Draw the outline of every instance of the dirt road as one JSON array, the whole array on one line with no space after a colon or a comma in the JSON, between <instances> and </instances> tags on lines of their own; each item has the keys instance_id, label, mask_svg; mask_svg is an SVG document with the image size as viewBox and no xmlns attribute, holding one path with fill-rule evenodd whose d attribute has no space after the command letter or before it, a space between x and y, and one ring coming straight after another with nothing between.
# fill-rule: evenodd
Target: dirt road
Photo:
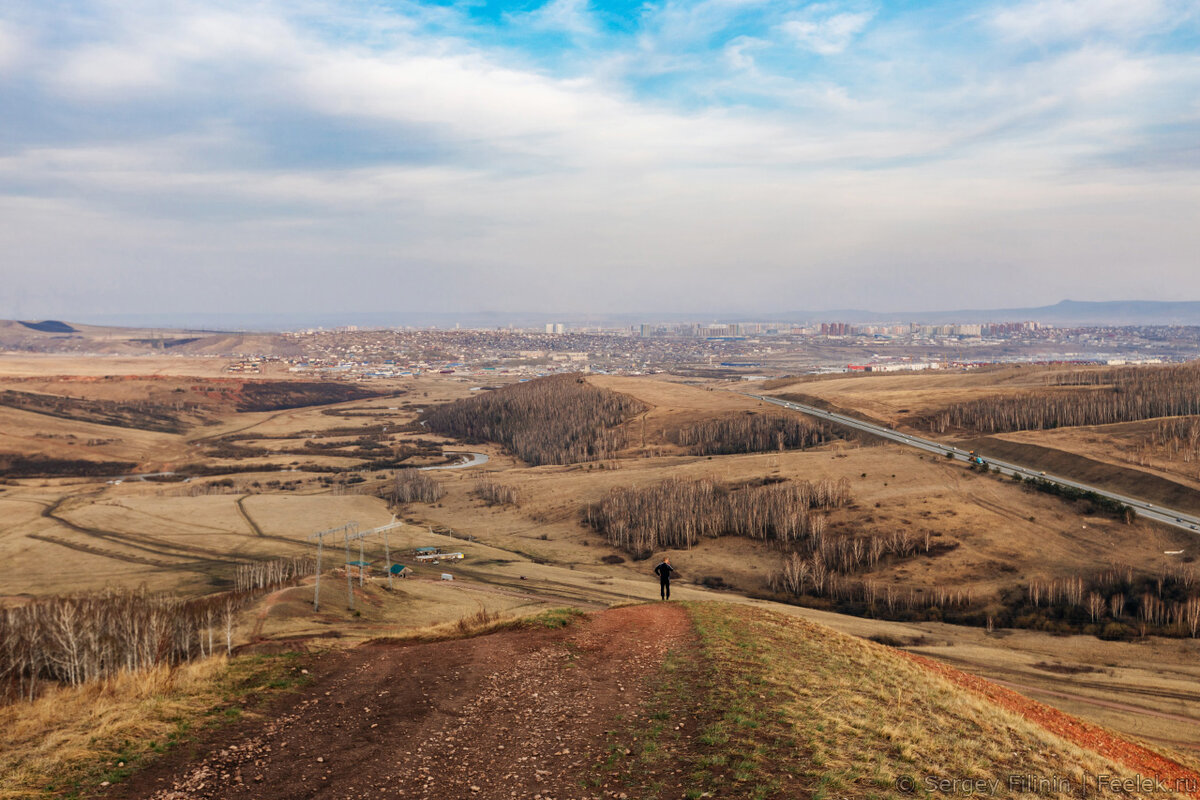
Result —
<instances>
[{"instance_id":1,"label":"dirt road","mask_svg":"<svg viewBox=\"0 0 1200 800\"><path fill-rule=\"evenodd\" d=\"M619 796L598 767L607 733L628 724L648 697L647 679L657 670L669 648L692 646L694 636L686 613L675 605L660 604L609 609L565 630L517 630L471 639L415 645L371 644L325 656L318 661L312 683L261 718L220 731L190 750L174 753L104 797L167 800L198 798L453 798L562 800Z\"/></svg>"}]
</instances>

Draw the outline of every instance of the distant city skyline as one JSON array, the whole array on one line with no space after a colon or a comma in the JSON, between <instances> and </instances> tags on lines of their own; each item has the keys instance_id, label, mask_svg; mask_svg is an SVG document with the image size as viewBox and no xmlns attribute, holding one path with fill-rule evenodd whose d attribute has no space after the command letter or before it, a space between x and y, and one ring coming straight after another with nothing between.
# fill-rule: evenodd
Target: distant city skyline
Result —
<instances>
[{"instance_id":1,"label":"distant city skyline","mask_svg":"<svg viewBox=\"0 0 1200 800\"><path fill-rule=\"evenodd\" d=\"M98 325L170 329L237 330L372 329L395 328L464 328L477 330L510 327L554 333L570 333L582 329L638 329L650 326L705 325L709 324L814 325L837 323L865 326L904 324L929 325L1038 323L1062 327L1098 325L1125 326L1200 326L1200 301L1123 301L1100 303L1065 300L1049 306L1020 308L919 310L805 309L740 313L715 310L675 312L663 311L590 312L578 313L538 310L506 312L440 312L403 309L381 312L205 312L201 311L79 315L69 322Z\"/></svg>"},{"instance_id":2,"label":"distant city skyline","mask_svg":"<svg viewBox=\"0 0 1200 800\"><path fill-rule=\"evenodd\" d=\"M720 313L728 317L800 309L982 309L1044 306L1061 300L1200 299L1200 6L1184 0L1016 0L1012 2L758 2L754 0L333 3L110 0L37 4L0 0L0 317L82 319L113 315L386 313L397 308L420 313Z\"/></svg>"}]
</instances>

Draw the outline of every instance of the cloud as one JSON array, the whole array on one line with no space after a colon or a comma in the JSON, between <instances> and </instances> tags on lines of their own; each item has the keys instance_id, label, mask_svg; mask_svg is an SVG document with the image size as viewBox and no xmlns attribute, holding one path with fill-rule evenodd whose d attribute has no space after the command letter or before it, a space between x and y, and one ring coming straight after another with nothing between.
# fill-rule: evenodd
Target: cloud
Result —
<instances>
[{"instance_id":1,"label":"cloud","mask_svg":"<svg viewBox=\"0 0 1200 800\"><path fill-rule=\"evenodd\" d=\"M991 23L1003 36L1042 44L1077 41L1090 36L1103 35L1123 39L1136 38L1151 32L1168 30L1196 15L1194 3L1177 0L1026 0L997 10L991 15Z\"/></svg>"},{"instance_id":2,"label":"cloud","mask_svg":"<svg viewBox=\"0 0 1200 800\"><path fill-rule=\"evenodd\" d=\"M150 54L130 51L119 47L102 45L79 50L59 69L58 78L64 88L82 93L101 92L122 92L164 88L172 84L172 76L166 71L166 67Z\"/></svg>"},{"instance_id":3,"label":"cloud","mask_svg":"<svg viewBox=\"0 0 1200 800\"><path fill-rule=\"evenodd\" d=\"M761 39L747 36L738 36L726 44L723 53L726 60L732 69L739 70L745 70L754 69L755 61L751 51L767 47L768 43Z\"/></svg>"},{"instance_id":4,"label":"cloud","mask_svg":"<svg viewBox=\"0 0 1200 800\"><path fill-rule=\"evenodd\" d=\"M236 13L200 8L188 9L185 5L183 13L151 15L138 19L136 25L122 24L120 17L107 19L108 24L90 39L65 48L61 65L52 77L59 89L85 95L96 92L120 95L135 92L175 91L195 80L214 81L233 71L244 77L262 66L281 68L299 45L294 27L283 19L264 13ZM208 71L208 75L193 75L189 72L197 68Z\"/></svg>"},{"instance_id":5,"label":"cloud","mask_svg":"<svg viewBox=\"0 0 1200 800\"><path fill-rule=\"evenodd\" d=\"M843 52L874 18L875 13L870 11L852 12L837 11L829 4L815 4L806 9L802 16L783 22L781 29L801 47L823 55L835 55Z\"/></svg>"},{"instance_id":6,"label":"cloud","mask_svg":"<svg viewBox=\"0 0 1200 800\"><path fill-rule=\"evenodd\" d=\"M0 80L4 78L4 73L15 68L23 54L24 48L21 42L21 38L12 24L0 19Z\"/></svg>"},{"instance_id":7,"label":"cloud","mask_svg":"<svg viewBox=\"0 0 1200 800\"><path fill-rule=\"evenodd\" d=\"M530 13L510 16L514 24L540 30L560 31L582 36L594 35L597 31L597 25L590 12L590 0L550 0Z\"/></svg>"},{"instance_id":8,"label":"cloud","mask_svg":"<svg viewBox=\"0 0 1200 800\"><path fill-rule=\"evenodd\" d=\"M1025 2L1035 24L1023 34L996 13L819 3L668 0L630 13L629 30L604 26L604 12L579 1L552 0L529 14L483 19L456 5L263 2L250 9L218 0L172 4L87 1L70 14L30 7L18 22L0 22L0 68L7 62L11 84L0 79L0 105L12 110L0 130L0 248L21 262L11 273L14 296L50 298L55 284L84 288L62 303L226 303L225 279L241 281L246 295L302 305L333 271L342 276L319 300L357 306L416 296L429 305L622 307L632 302L625 287L636 286L641 306L774 302L791 290L817 304L857 304L871 290L885 305L935 304L934 292L971 291L1021 305L1014 274L1031 275L1055 293L1093 273L1120 291L1119 266L1145 240L1145 274L1200 294L1200 279L1190 265L1200 237L1187 225L1200 205L1195 141L1200 141L1200 56L1148 40L1135 48L1115 38L1125 13L1114 4L1094 3L1102 22L1087 21L1070 2ZM1178 5L1141 4L1158 31L1175 24ZM1030 54L1012 46L1013 36L1050 36L1060 45Z\"/></svg>"}]
</instances>

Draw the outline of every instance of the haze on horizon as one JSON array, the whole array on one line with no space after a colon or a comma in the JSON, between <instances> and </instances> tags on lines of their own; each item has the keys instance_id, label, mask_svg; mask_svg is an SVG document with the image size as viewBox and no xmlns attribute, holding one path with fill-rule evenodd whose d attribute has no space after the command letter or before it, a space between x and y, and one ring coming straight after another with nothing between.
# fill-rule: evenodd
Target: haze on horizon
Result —
<instances>
[{"instance_id":1,"label":"haze on horizon","mask_svg":"<svg viewBox=\"0 0 1200 800\"><path fill-rule=\"evenodd\" d=\"M555 311L996 308L1081 299L1200 299L1200 7L1187 0L1019 0L1015 2L586 2L176 2L132 0L39 4L0 0L0 317L33 318L145 312L458 310Z\"/></svg>"}]
</instances>

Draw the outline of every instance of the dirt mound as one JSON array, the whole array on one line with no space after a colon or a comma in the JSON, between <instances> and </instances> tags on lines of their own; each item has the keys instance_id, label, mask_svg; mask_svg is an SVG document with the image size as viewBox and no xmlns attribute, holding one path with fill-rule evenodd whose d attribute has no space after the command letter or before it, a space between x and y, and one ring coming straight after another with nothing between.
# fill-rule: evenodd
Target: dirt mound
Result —
<instances>
[{"instance_id":1,"label":"dirt mound","mask_svg":"<svg viewBox=\"0 0 1200 800\"><path fill-rule=\"evenodd\" d=\"M572 630L511 630L479 638L414 645L373 644L329 654L318 661L312 684L284 701L264 717L217 733L187 751L176 752L127 783L98 796L166 800L201 798L405 797L422 798L600 797L603 788L582 789L580 780L595 774L605 736L647 699L646 679L657 670L668 648L687 642L692 635L687 614L677 606L661 604L613 609L597 614Z\"/></svg>"}]
</instances>

